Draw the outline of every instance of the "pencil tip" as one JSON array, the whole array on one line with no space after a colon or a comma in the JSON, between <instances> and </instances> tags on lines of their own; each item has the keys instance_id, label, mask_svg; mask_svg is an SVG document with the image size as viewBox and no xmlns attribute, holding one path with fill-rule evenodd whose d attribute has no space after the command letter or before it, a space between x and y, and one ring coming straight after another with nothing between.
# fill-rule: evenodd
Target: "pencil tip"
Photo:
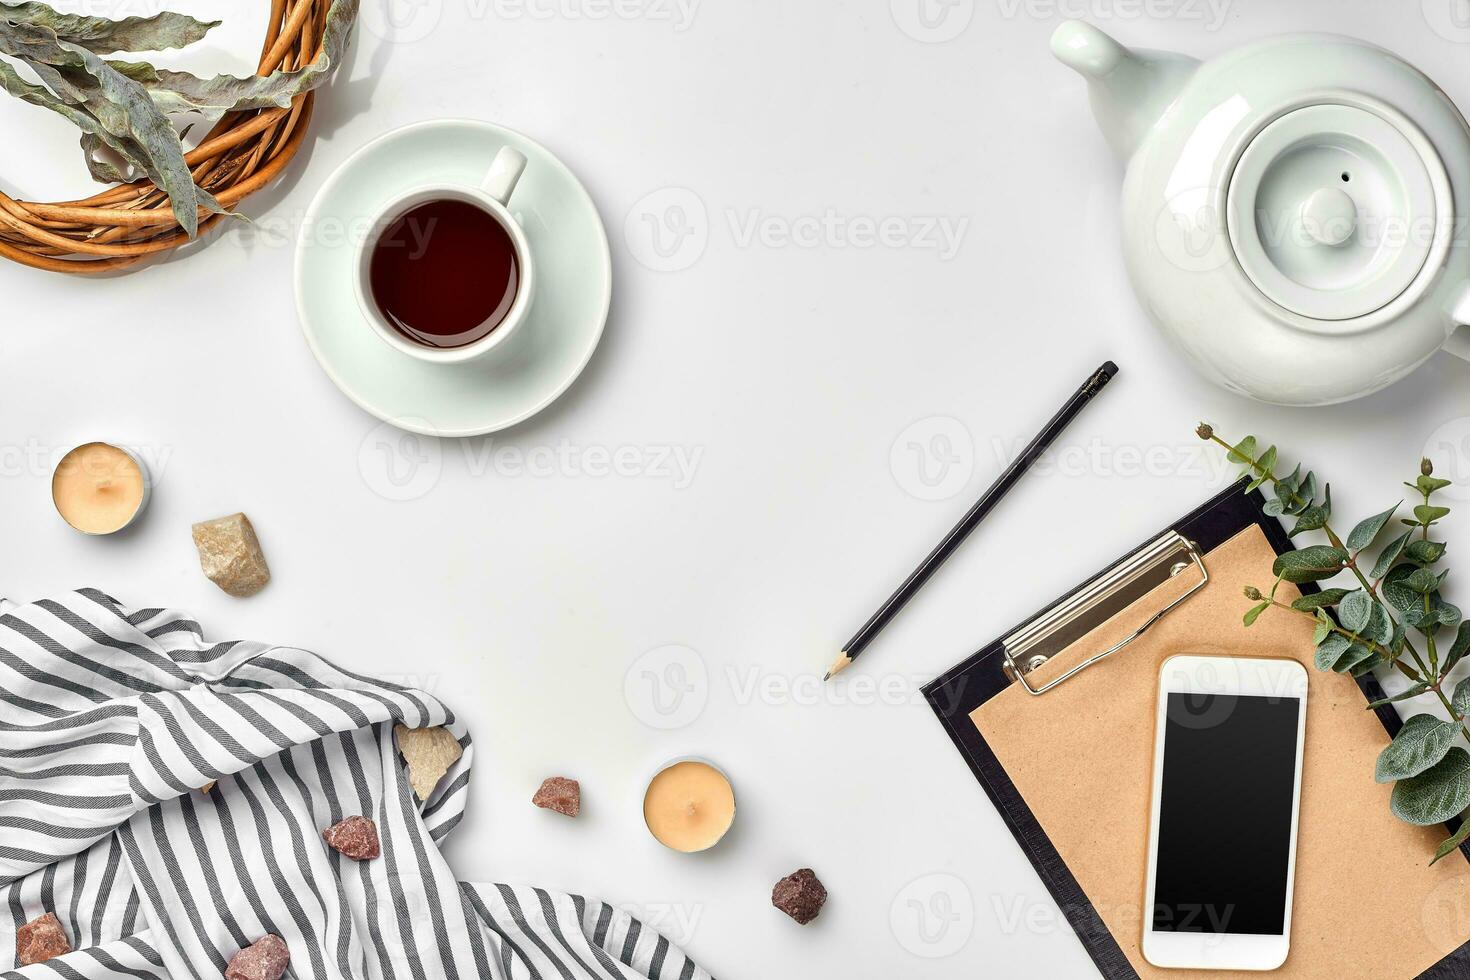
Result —
<instances>
[{"instance_id":1,"label":"pencil tip","mask_svg":"<svg viewBox=\"0 0 1470 980\"><path fill-rule=\"evenodd\" d=\"M842 652L828 669L823 678L824 682L830 679L851 665L853 659L848 656L846 652Z\"/></svg>"}]
</instances>

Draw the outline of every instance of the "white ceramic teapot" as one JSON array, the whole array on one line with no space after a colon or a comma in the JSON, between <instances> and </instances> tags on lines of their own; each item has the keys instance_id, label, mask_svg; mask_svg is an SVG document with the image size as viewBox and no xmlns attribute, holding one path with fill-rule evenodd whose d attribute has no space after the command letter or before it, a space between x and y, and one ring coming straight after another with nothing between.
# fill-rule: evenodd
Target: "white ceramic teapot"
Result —
<instances>
[{"instance_id":1,"label":"white ceramic teapot","mask_svg":"<svg viewBox=\"0 0 1470 980\"><path fill-rule=\"evenodd\" d=\"M1127 162L1122 208L1126 262L1134 288L1154 321L1209 378L1233 391L1282 405L1320 405L1367 395L1403 377L1442 347L1470 360L1470 271L1470 249L1462 227L1470 216L1470 131L1459 111L1431 80L1393 54L1365 42L1333 35L1290 35L1257 42L1203 63L1179 55L1129 50L1089 24L1070 20L1051 39L1054 55L1088 79L1093 110L1109 143Z\"/></svg>"}]
</instances>

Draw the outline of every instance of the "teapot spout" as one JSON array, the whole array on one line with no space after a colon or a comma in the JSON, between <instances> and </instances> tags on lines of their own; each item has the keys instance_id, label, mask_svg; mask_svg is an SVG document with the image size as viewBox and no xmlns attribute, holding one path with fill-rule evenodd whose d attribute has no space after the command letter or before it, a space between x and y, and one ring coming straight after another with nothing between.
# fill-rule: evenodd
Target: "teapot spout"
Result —
<instances>
[{"instance_id":1,"label":"teapot spout","mask_svg":"<svg viewBox=\"0 0 1470 980\"><path fill-rule=\"evenodd\" d=\"M1070 20L1061 24L1051 38L1051 48L1055 57L1088 79L1090 99L1095 117L1108 142L1125 161L1130 157L1146 133L1173 102L1198 65L1198 60L1171 53L1128 49L1100 30L1082 21Z\"/></svg>"}]
</instances>

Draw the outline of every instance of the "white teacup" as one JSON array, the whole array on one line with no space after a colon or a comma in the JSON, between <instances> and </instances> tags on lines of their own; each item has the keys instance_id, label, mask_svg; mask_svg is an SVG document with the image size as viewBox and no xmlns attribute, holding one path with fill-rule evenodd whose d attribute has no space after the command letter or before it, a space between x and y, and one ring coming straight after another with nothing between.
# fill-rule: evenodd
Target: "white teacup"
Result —
<instances>
[{"instance_id":1,"label":"white teacup","mask_svg":"<svg viewBox=\"0 0 1470 980\"><path fill-rule=\"evenodd\" d=\"M380 338L392 348L423 361L442 364L463 363L480 358L506 343L527 317L534 292L534 270L531 250L522 227L506 206L527 164L526 156L507 145L497 153L479 187L452 183L423 185L392 199L374 218L369 232L358 246L354 287L361 313ZM515 298L499 324L478 340L459 347L433 347L415 342L395 328L384 316L374 298L370 279L372 255L380 237L395 220L419 205L440 200L457 200L476 206L494 218L508 234L515 252L519 278Z\"/></svg>"}]
</instances>

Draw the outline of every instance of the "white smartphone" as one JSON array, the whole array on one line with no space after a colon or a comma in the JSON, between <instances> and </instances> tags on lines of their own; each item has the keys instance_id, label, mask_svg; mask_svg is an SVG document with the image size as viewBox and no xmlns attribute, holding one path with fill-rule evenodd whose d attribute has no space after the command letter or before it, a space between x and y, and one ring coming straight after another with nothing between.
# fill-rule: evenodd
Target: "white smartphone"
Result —
<instances>
[{"instance_id":1,"label":"white smartphone","mask_svg":"<svg viewBox=\"0 0 1470 980\"><path fill-rule=\"evenodd\" d=\"M1159 686L1143 941L1144 959L1157 967L1270 971L1285 963L1289 949L1308 681L1306 669L1295 660L1175 655L1162 665Z\"/></svg>"}]
</instances>

